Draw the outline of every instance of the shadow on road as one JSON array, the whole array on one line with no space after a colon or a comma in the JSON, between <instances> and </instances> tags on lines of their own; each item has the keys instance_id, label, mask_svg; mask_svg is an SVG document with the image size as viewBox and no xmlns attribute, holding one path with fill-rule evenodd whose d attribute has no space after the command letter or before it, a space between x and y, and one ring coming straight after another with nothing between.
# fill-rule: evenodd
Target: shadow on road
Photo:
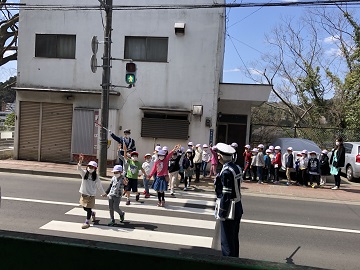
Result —
<instances>
[{"instance_id":1,"label":"shadow on road","mask_svg":"<svg viewBox=\"0 0 360 270\"><path fill-rule=\"evenodd\" d=\"M298 246L294 252L287 258L286 259L286 263L288 264L292 264L294 265L293 257L298 251L301 247L302 246Z\"/></svg>"}]
</instances>

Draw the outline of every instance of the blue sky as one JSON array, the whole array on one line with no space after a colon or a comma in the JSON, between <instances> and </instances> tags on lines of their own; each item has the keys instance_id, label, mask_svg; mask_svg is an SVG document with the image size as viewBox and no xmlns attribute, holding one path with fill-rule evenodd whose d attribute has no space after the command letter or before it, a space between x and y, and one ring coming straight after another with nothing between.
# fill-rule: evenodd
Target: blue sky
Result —
<instances>
[{"instance_id":1,"label":"blue sky","mask_svg":"<svg viewBox=\"0 0 360 270\"><path fill-rule=\"evenodd\" d=\"M247 70L251 72L253 69L252 62L256 61L261 59L261 54L267 52L268 47L265 41L265 34L270 32L274 27L280 23L280 17L289 16L296 18L302 15L307 8L305 7L257 7L253 8L233 8L227 11L227 32L232 38L226 37L224 61L224 66L223 81L230 83L255 83L245 75ZM5 81L10 77L16 75L16 62L12 61L7 65L0 67L0 81ZM228 3L254 2L263 3L268 2L261 0L253 1L231 0L227 0ZM18 3L18 0L13 1Z\"/></svg>"},{"instance_id":2,"label":"blue sky","mask_svg":"<svg viewBox=\"0 0 360 270\"><path fill-rule=\"evenodd\" d=\"M223 81L229 83L254 83L252 80L245 76L246 70L252 71L255 67L251 63L261 59L261 54L267 52L268 46L265 41L265 34L271 32L272 29L281 22L279 18L290 16L294 18L301 16L306 8L302 7L257 7L255 8L233 8L227 12L228 16L227 30L231 38L227 36L226 40L224 60L224 68ZM262 1L261 3L265 3L267 1ZM234 1L228 0L229 3ZM253 1L254 2L259 2L261 1ZM238 0L237 3L241 2Z\"/></svg>"}]
</instances>

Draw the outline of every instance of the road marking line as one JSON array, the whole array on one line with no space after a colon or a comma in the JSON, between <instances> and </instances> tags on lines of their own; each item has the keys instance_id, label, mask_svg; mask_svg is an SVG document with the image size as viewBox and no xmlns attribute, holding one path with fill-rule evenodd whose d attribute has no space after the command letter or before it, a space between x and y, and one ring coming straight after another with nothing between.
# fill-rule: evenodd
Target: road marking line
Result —
<instances>
[{"instance_id":1,"label":"road marking line","mask_svg":"<svg viewBox=\"0 0 360 270\"><path fill-rule=\"evenodd\" d=\"M186 197L193 196L191 197L203 198L214 199L216 198L215 193L216 192L207 193L199 192L185 191L177 189L175 189L175 195L177 196ZM138 190L141 194L144 190L144 188L138 188ZM150 188L150 193L154 192L156 192L151 189ZM165 194L170 196L170 192L165 192L167 193Z\"/></svg>"},{"instance_id":2,"label":"road marking line","mask_svg":"<svg viewBox=\"0 0 360 270\"><path fill-rule=\"evenodd\" d=\"M168 202L172 202L186 204L192 204L204 206L214 207L215 205L215 195L213 198L214 201L203 200L191 199L182 198L172 197L171 195L166 197L165 196L165 201ZM158 201L158 199L156 196L152 196L149 198L144 198L142 194L140 197L140 199L144 199L145 203L147 201ZM123 199L125 199L124 196Z\"/></svg>"},{"instance_id":3,"label":"road marking line","mask_svg":"<svg viewBox=\"0 0 360 270\"><path fill-rule=\"evenodd\" d=\"M298 224L286 223L277 222L261 221L255 220L241 219L241 222L245 223L249 223L263 225L279 226L286 227L290 227L307 229L322 230L327 231L344 232L349 233L360 234L360 230L346 229L330 227L319 226L307 225Z\"/></svg>"},{"instance_id":4,"label":"road marking line","mask_svg":"<svg viewBox=\"0 0 360 270\"><path fill-rule=\"evenodd\" d=\"M131 208L138 209L147 209L152 210L169 211L187 213L195 214L208 215L214 215L214 209L200 208L194 208L183 206L177 206L169 204L166 203L166 206L164 207L158 207L157 205L153 204L147 204L139 202L133 201L132 200L130 205L123 206L123 209ZM108 205L108 201L106 200L99 200L97 199L95 204L100 205ZM166 198L165 197L165 201L167 202Z\"/></svg>"},{"instance_id":5,"label":"road marking line","mask_svg":"<svg viewBox=\"0 0 360 270\"><path fill-rule=\"evenodd\" d=\"M125 217L125 221L133 221L140 222L153 223L165 225L179 226L186 227L190 227L204 229L209 229L214 230L216 223L215 218L213 221L193 219L174 217L156 215L146 214L141 214L126 212ZM84 210L80 208L74 208L64 214L68 215L84 216ZM101 210L96 210L96 217L110 219L109 211Z\"/></svg>"},{"instance_id":6,"label":"road marking line","mask_svg":"<svg viewBox=\"0 0 360 270\"><path fill-rule=\"evenodd\" d=\"M98 236L103 236L135 240L142 241L147 241L170 244L189 246L193 246L211 248L213 238L193 235L171 233L147 230L132 229L119 227L112 227L93 225L87 229L82 229L80 223L66 222L54 220L39 228L41 229L46 230L67 232L81 234L93 235Z\"/></svg>"},{"instance_id":7,"label":"road marking line","mask_svg":"<svg viewBox=\"0 0 360 270\"><path fill-rule=\"evenodd\" d=\"M194 208L183 206L177 206L168 204L164 207L158 207L154 204L148 204L137 202L132 201L130 205L123 206L126 208L143 209L156 210L165 211L169 211L202 215L214 215L214 209L198 208ZM3 197L3 199L8 200L31 202L49 204L62 205L75 206L79 206L79 203L72 203L52 201L32 199L21 198L9 197ZM108 200L96 199L96 205L108 205ZM188 202L185 199L184 202Z\"/></svg>"},{"instance_id":8,"label":"road marking line","mask_svg":"<svg viewBox=\"0 0 360 270\"><path fill-rule=\"evenodd\" d=\"M7 200L21 201L28 202L32 202L48 204L63 205L75 206L79 206L79 203L71 203L65 202L49 201L45 200L29 199L24 198L8 197L2 197L2 199Z\"/></svg>"}]
</instances>

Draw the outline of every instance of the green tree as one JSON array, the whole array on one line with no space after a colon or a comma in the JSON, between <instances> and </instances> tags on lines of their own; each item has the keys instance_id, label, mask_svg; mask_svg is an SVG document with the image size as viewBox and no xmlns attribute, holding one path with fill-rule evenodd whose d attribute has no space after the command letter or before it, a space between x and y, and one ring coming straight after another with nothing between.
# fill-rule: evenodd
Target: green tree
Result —
<instances>
[{"instance_id":1,"label":"green tree","mask_svg":"<svg viewBox=\"0 0 360 270\"><path fill-rule=\"evenodd\" d=\"M13 89L12 88L16 83L16 77L10 77L8 80L3 83L0 83L0 105L3 103L11 103L15 102L16 96L16 91Z\"/></svg>"},{"instance_id":2,"label":"green tree","mask_svg":"<svg viewBox=\"0 0 360 270\"><path fill-rule=\"evenodd\" d=\"M15 112L11 113L8 115L7 116L5 120L4 125L8 127L14 127L15 125L15 113L13 113Z\"/></svg>"},{"instance_id":3,"label":"green tree","mask_svg":"<svg viewBox=\"0 0 360 270\"><path fill-rule=\"evenodd\" d=\"M360 125L360 29L359 24L355 21L353 16L347 11L339 7L343 18L349 27L344 27L345 23L339 20L339 23L335 24L333 17L322 16L323 19L322 24L325 30L338 40L338 47L342 57L344 58L344 62L346 67L345 76L342 75L328 69L326 74L334 86L335 93L333 100L334 107L337 112L339 126L343 129L357 129Z\"/></svg>"}]
</instances>

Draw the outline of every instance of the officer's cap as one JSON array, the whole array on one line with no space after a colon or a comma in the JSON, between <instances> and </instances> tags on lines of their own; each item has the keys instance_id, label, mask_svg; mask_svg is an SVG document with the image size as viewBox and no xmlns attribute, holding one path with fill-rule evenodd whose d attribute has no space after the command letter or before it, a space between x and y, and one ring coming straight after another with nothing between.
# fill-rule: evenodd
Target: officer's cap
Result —
<instances>
[{"instance_id":1,"label":"officer's cap","mask_svg":"<svg viewBox=\"0 0 360 270\"><path fill-rule=\"evenodd\" d=\"M227 144L223 143L218 143L216 144L217 152L219 153L226 156L232 156L236 151L233 147Z\"/></svg>"},{"instance_id":2,"label":"officer's cap","mask_svg":"<svg viewBox=\"0 0 360 270\"><path fill-rule=\"evenodd\" d=\"M131 134L131 133L130 129L125 129L124 132L124 134Z\"/></svg>"}]
</instances>

